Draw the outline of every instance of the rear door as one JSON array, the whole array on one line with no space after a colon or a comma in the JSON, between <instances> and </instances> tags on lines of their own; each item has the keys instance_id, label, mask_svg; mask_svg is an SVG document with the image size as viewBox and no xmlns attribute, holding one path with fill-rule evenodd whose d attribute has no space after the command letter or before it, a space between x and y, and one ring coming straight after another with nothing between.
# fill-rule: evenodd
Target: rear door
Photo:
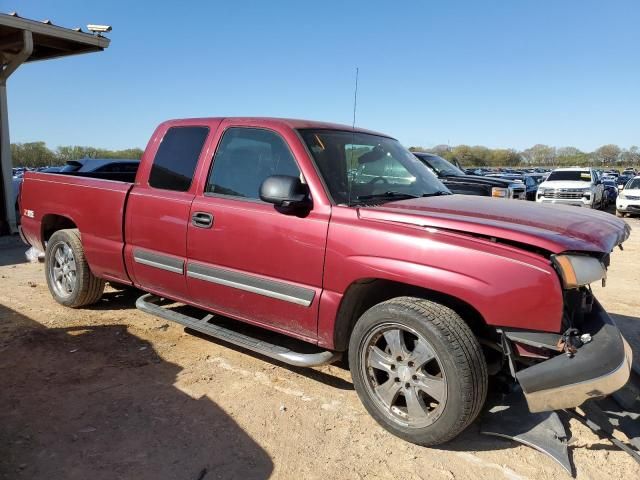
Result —
<instances>
[{"instance_id":1,"label":"rear door","mask_svg":"<svg viewBox=\"0 0 640 480\"><path fill-rule=\"evenodd\" d=\"M208 136L213 125L176 124L158 131L150 143L145 154L153 157L152 161L143 160L138 178L146 179L132 189L127 204L125 233L127 266L134 283L141 289L178 300L188 298L185 276L187 226L196 183L193 179Z\"/></svg>"},{"instance_id":2,"label":"rear door","mask_svg":"<svg viewBox=\"0 0 640 480\"><path fill-rule=\"evenodd\" d=\"M317 315L322 283L324 255L330 211L330 207L317 204L308 212L301 214L280 211L259 199L259 187L268 176L278 174L304 177L288 143L279 131L223 123L212 167L200 192L191 206L191 222L188 227L188 253L187 282L192 299L202 305L233 317L311 340L317 339Z\"/></svg>"}]
</instances>

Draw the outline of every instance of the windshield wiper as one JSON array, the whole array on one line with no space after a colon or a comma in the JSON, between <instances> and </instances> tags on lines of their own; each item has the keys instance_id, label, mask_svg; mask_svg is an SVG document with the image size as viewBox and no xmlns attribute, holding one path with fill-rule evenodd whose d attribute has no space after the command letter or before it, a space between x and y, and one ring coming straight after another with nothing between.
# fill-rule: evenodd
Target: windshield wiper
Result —
<instances>
[{"instance_id":1,"label":"windshield wiper","mask_svg":"<svg viewBox=\"0 0 640 480\"><path fill-rule=\"evenodd\" d=\"M357 200L386 199L389 198L395 199L406 198L419 198L422 196L412 194L394 191L386 191L388 192L374 194L362 195L356 197Z\"/></svg>"},{"instance_id":2,"label":"windshield wiper","mask_svg":"<svg viewBox=\"0 0 640 480\"><path fill-rule=\"evenodd\" d=\"M452 194L451 192L439 190L440 191L438 191L431 193L423 194L422 197L429 197L446 195L450 195Z\"/></svg>"}]
</instances>

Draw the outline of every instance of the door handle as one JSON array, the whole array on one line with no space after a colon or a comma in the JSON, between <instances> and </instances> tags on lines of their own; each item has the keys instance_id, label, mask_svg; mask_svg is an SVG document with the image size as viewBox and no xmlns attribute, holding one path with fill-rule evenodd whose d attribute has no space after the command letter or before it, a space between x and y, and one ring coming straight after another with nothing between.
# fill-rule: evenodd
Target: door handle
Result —
<instances>
[{"instance_id":1,"label":"door handle","mask_svg":"<svg viewBox=\"0 0 640 480\"><path fill-rule=\"evenodd\" d=\"M191 220L193 226L200 228L211 228L213 224L213 215L209 213L205 212L195 212L192 216Z\"/></svg>"}]
</instances>

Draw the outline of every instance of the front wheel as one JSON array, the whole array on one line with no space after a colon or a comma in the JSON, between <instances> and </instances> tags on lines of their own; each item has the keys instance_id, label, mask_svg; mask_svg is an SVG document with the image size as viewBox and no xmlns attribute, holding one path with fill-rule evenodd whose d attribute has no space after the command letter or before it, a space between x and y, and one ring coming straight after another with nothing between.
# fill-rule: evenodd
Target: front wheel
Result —
<instances>
[{"instance_id":1,"label":"front wheel","mask_svg":"<svg viewBox=\"0 0 640 480\"><path fill-rule=\"evenodd\" d=\"M616 216L621 218L624 217L624 213L618 210L616 210Z\"/></svg>"},{"instance_id":2,"label":"front wheel","mask_svg":"<svg viewBox=\"0 0 640 480\"><path fill-rule=\"evenodd\" d=\"M452 439L464 430L478 415L486 398L488 377L486 363L480 345L468 326L456 312L440 304L419 298L400 297L376 305L363 314L354 327L349 346L349 361L355 389L368 412L386 429L395 435L408 441L425 446L437 445Z\"/></svg>"},{"instance_id":3,"label":"front wheel","mask_svg":"<svg viewBox=\"0 0 640 480\"><path fill-rule=\"evenodd\" d=\"M93 275L86 260L78 229L64 229L56 232L52 235L47 244L45 260L46 280L52 296L60 304L74 308L90 305L98 301L103 294L105 282Z\"/></svg>"}]
</instances>

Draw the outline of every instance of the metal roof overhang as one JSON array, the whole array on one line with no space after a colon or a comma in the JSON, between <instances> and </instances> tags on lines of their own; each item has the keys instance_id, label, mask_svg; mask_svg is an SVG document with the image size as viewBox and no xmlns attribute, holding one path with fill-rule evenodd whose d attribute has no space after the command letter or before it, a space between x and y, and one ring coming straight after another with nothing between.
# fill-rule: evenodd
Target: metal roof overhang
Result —
<instances>
[{"instance_id":1,"label":"metal roof overhang","mask_svg":"<svg viewBox=\"0 0 640 480\"><path fill-rule=\"evenodd\" d=\"M110 40L104 37L83 32L80 28L73 30L54 25L49 21L41 22L22 18L15 14L0 14L0 235L5 231L13 232L17 230L11 171L11 158L8 117L6 81L21 64L28 62L58 58L72 55L102 51L109 46Z\"/></svg>"},{"instance_id":2,"label":"metal roof overhang","mask_svg":"<svg viewBox=\"0 0 640 480\"><path fill-rule=\"evenodd\" d=\"M109 47L110 39L101 36L85 33L79 30L68 29L54 25L49 22L42 22L20 18L16 15L0 14L0 52L3 56L5 63L21 52L24 44L24 32L31 32L33 46L33 50L26 62L49 59L78 54L101 51Z\"/></svg>"}]
</instances>

